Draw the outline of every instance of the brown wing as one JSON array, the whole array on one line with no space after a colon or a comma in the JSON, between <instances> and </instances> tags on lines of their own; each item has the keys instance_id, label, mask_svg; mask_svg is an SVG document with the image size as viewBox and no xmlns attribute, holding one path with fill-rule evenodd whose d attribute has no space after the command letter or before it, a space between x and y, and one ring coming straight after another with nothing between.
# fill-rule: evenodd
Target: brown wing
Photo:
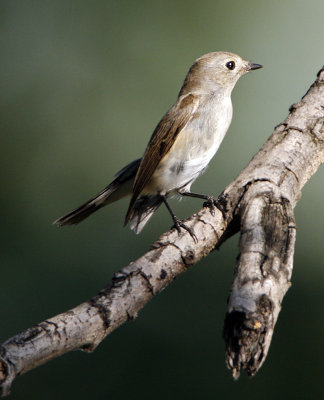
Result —
<instances>
[{"instance_id":1,"label":"brown wing","mask_svg":"<svg viewBox=\"0 0 324 400\"><path fill-rule=\"evenodd\" d=\"M135 202L145 186L149 181L161 160L169 151L178 135L191 118L198 104L199 98L197 95L189 94L177 101L173 107L166 113L157 126L154 131L144 154L135 178L132 196L125 220L125 224L129 223L130 216Z\"/></svg>"}]
</instances>

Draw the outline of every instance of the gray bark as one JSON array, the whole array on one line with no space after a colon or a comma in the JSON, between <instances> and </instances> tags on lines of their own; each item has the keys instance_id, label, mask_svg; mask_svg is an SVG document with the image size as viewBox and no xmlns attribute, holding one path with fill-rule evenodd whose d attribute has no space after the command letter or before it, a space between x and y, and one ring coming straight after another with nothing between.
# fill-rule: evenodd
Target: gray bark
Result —
<instances>
[{"instance_id":1,"label":"gray bark","mask_svg":"<svg viewBox=\"0 0 324 400\"><path fill-rule=\"evenodd\" d=\"M314 83L299 103L292 106L286 120L278 126L268 140L243 171L226 189L219 198L222 211L205 208L187 220L186 224L194 230L197 242L185 231L180 236L174 229L162 235L149 252L114 275L110 284L94 297L72 309L40 323L9 339L0 345L0 383L3 396L9 394L11 383L19 375L73 349L80 349L90 352L111 332L123 323L136 317L139 310L152 298L188 268L217 248L229 237L240 231L240 250L225 321L224 336L226 343L227 364L236 379L243 368L250 375L254 375L261 366L266 357L283 298L290 285L292 271L296 229L294 221L293 210L301 195L301 189L324 161L324 66Z\"/></svg>"}]
</instances>

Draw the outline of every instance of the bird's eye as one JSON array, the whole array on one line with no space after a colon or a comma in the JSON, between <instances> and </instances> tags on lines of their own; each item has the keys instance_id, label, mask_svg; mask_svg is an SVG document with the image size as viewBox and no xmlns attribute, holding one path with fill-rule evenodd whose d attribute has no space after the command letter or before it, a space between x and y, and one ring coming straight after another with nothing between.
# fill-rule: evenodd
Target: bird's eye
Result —
<instances>
[{"instance_id":1,"label":"bird's eye","mask_svg":"<svg viewBox=\"0 0 324 400\"><path fill-rule=\"evenodd\" d=\"M230 61L226 63L226 67L230 70L233 70L235 67L235 63L234 61Z\"/></svg>"}]
</instances>

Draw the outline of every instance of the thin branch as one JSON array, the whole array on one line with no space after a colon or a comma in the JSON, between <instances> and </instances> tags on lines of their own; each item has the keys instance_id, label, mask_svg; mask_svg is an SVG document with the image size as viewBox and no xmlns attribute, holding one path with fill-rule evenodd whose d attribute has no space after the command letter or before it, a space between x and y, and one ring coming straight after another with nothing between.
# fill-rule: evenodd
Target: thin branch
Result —
<instances>
[{"instance_id":1,"label":"thin branch","mask_svg":"<svg viewBox=\"0 0 324 400\"><path fill-rule=\"evenodd\" d=\"M220 197L222 212L217 210L213 214L206 207L185 222L194 230L198 240L196 244L186 231L179 236L175 230L163 234L149 252L114 275L110 284L96 296L72 309L47 320L9 339L0 346L0 382L3 395L8 395L13 380L19 375L73 349L80 349L91 352L111 332L125 322L136 317L138 312L147 302L187 269L220 245L237 231L241 232L239 255L225 322L224 335L226 343L227 363L236 379L243 367L251 376L259 369L266 357L283 298L290 285L295 241L295 228L293 210L301 195L301 188L316 171L324 160L324 66L316 81L298 104L292 106L286 120L278 126L268 140L235 181L230 184Z\"/></svg>"}]
</instances>

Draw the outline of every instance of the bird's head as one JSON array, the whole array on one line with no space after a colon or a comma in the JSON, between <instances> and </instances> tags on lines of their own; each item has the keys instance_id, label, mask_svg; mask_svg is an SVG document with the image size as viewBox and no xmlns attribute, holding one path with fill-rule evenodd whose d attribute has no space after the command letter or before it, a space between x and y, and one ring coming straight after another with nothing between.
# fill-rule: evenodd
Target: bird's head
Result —
<instances>
[{"instance_id":1,"label":"bird's head","mask_svg":"<svg viewBox=\"0 0 324 400\"><path fill-rule=\"evenodd\" d=\"M239 78L243 75L252 70L262 68L261 64L255 64L245 60L239 56L235 54L227 52L212 52L204 55L197 59L191 67L184 82L181 92L199 91L210 92L222 88L227 89L231 92Z\"/></svg>"}]
</instances>

